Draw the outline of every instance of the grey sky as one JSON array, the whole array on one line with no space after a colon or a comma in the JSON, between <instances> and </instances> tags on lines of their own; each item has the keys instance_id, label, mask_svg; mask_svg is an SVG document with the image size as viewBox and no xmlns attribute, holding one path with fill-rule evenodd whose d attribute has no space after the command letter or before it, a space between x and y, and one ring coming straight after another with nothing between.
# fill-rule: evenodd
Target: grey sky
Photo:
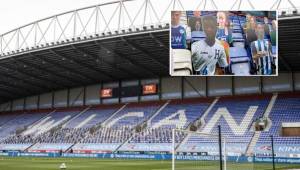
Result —
<instances>
[{"instance_id":1,"label":"grey sky","mask_svg":"<svg viewBox=\"0 0 300 170\"><path fill-rule=\"evenodd\" d=\"M1 0L0 11L0 34L2 34L13 29L37 20L54 15L60 13L75 9L107 2L113 0Z\"/></svg>"},{"instance_id":2,"label":"grey sky","mask_svg":"<svg viewBox=\"0 0 300 170\"><path fill-rule=\"evenodd\" d=\"M2 34L13 29L37 20L60 13L75 9L107 2L116 0L1 0L0 11L0 34ZM254 5L260 9L268 9L275 0L251 0ZM215 0L218 7L231 8L227 6L233 3L227 3L223 0ZM285 7L289 6L287 0L283 0L281 7ZM296 6L300 6L300 0L292 0ZM246 0L244 0L244 6L249 6ZM181 0L187 2L193 0ZM233 2L236 0L229 0ZM192 1L198 1L194 0Z\"/></svg>"}]
</instances>

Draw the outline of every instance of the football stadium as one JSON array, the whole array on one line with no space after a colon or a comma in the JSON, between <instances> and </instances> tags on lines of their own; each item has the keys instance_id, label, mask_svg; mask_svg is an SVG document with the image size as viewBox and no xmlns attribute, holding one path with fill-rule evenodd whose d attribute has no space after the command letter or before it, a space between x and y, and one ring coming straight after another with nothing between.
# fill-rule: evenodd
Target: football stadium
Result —
<instances>
[{"instance_id":1,"label":"football stadium","mask_svg":"<svg viewBox=\"0 0 300 170\"><path fill-rule=\"evenodd\" d=\"M300 170L300 80L299 39L300 13L290 0L286 2L279 0L274 1L267 7L278 12L278 41L271 45L278 49L278 55L273 55L277 62L278 76L170 76L170 29L171 11L191 11L218 10L217 4L212 0L193 0L187 4L182 0L119 0L86 7L54 15L25 25L0 35L0 170L51 170L60 169L83 170L273 170ZM243 12L233 12L228 18L240 35L239 39L231 38L239 45L229 47L228 51L236 56L227 58L230 68L242 68L251 63L251 55L238 56L237 47L248 46L245 25L249 21ZM251 0L246 1L236 0L229 11L240 10L242 4L247 3L251 6L247 14L259 19L251 22L259 22L271 29L272 25L271 20L261 23L268 12L250 11L256 9ZM286 9L280 9L281 3L288 3L290 7ZM243 62L233 62L239 57L243 58ZM209 12L204 15L211 17Z\"/></svg>"}]
</instances>

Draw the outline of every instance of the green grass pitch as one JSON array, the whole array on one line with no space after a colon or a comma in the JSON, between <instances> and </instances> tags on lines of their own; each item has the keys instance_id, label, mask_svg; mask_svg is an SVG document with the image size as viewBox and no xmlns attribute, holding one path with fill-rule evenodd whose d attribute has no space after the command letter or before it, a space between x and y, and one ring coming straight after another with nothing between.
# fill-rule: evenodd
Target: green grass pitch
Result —
<instances>
[{"instance_id":1,"label":"green grass pitch","mask_svg":"<svg viewBox=\"0 0 300 170\"><path fill-rule=\"evenodd\" d=\"M0 157L0 170L58 170L61 163L65 163L67 166L67 170L171 170L171 161L169 160L162 161L148 160L132 160L110 159L91 159L69 158L22 158ZM176 164L177 170L218 170L218 162L208 161L204 162L198 161L177 161ZM271 164L263 164L241 163L237 164L228 162L227 166L227 170L271 170L272 168ZM276 169L281 170L300 169L300 164L293 164L295 165L287 164L277 164Z\"/></svg>"}]
</instances>

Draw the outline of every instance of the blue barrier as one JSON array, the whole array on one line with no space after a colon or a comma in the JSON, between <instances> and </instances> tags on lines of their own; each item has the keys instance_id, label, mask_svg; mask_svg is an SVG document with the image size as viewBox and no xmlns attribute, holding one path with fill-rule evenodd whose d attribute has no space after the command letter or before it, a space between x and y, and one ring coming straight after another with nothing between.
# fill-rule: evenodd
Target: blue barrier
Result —
<instances>
[{"instance_id":1,"label":"blue barrier","mask_svg":"<svg viewBox=\"0 0 300 170\"><path fill-rule=\"evenodd\" d=\"M89 158L110 159L139 159L160 160L171 160L173 155L169 154L117 154L113 153L101 154L92 154L70 153L64 153L61 155L58 153L23 153L14 151L12 152L4 153L0 153L0 156L21 157L49 157L56 158L54 157L76 158ZM236 156L227 156L227 161L232 162L242 163L249 162L259 163L262 162L272 162L272 158L270 157L258 157ZM201 161L206 160L219 160L219 156L203 156L183 155L176 155L176 160L197 160ZM300 158L275 157L275 162L277 163L281 163L300 164Z\"/></svg>"},{"instance_id":2,"label":"blue barrier","mask_svg":"<svg viewBox=\"0 0 300 170\"><path fill-rule=\"evenodd\" d=\"M1 153L0 151L0 156L8 156L8 153Z\"/></svg>"},{"instance_id":3,"label":"blue barrier","mask_svg":"<svg viewBox=\"0 0 300 170\"><path fill-rule=\"evenodd\" d=\"M56 157L60 157L60 154L58 153L33 153L27 152L23 153L15 151L11 152L8 152L8 155L6 156L15 157L52 157L52 158Z\"/></svg>"},{"instance_id":4,"label":"blue barrier","mask_svg":"<svg viewBox=\"0 0 300 170\"><path fill-rule=\"evenodd\" d=\"M213 160L219 160L219 156L202 156L186 155L176 155L175 159L178 160L197 160L201 161L208 160L212 161Z\"/></svg>"},{"instance_id":5,"label":"blue barrier","mask_svg":"<svg viewBox=\"0 0 300 170\"><path fill-rule=\"evenodd\" d=\"M170 160L172 157L172 155L168 154L76 154L66 153L61 156L63 157L73 157L88 158L107 158L124 159L145 159L162 160Z\"/></svg>"},{"instance_id":6,"label":"blue barrier","mask_svg":"<svg viewBox=\"0 0 300 170\"><path fill-rule=\"evenodd\" d=\"M296 164L294 163L300 164L300 158L288 158L280 157L276 157L275 160L276 163L287 163ZM272 158L270 157L255 157L254 162L272 162Z\"/></svg>"}]
</instances>

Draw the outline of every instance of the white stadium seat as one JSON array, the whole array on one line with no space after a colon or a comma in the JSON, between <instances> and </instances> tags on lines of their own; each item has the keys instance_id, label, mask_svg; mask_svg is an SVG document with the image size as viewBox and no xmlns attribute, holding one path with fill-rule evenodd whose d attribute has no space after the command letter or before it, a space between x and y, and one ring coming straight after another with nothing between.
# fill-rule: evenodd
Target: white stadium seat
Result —
<instances>
[{"instance_id":1,"label":"white stadium seat","mask_svg":"<svg viewBox=\"0 0 300 170\"><path fill-rule=\"evenodd\" d=\"M191 75L192 73L192 68L191 53L189 50L183 49L172 49L172 55L173 61L172 59L173 65L172 76L184 76Z\"/></svg>"}]
</instances>

